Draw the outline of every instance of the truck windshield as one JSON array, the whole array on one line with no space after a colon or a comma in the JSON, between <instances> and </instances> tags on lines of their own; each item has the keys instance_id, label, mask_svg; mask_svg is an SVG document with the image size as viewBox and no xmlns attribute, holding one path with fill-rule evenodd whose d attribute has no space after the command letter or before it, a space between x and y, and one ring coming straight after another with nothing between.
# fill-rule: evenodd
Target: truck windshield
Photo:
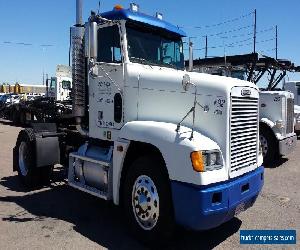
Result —
<instances>
[{"instance_id":1,"label":"truck windshield","mask_svg":"<svg viewBox=\"0 0 300 250\"><path fill-rule=\"evenodd\" d=\"M71 82L69 81L63 80L62 83L62 87L63 89L67 89L67 90L71 89Z\"/></svg>"},{"instance_id":2,"label":"truck windshield","mask_svg":"<svg viewBox=\"0 0 300 250\"><path fill-rule=\"evenodd\" d=\"M52 77L51 80L50 85L50 89L55 89L56 83L56 78Z\"/></svg>"},{"instance_id":3,"label":"truck windshield","mask_svg":"<svg viewBox=\"0 0 300 250\"><path fill-rule=\"evenodd\" d=\"M180 69L184 69L184 64L183 47L181 37L168 33L156 30L150 28L142 27L128 23L127 26L128 55L131 62L137 62L145 64L156 65L175 68Z\"/></svg>"}]
</instances>

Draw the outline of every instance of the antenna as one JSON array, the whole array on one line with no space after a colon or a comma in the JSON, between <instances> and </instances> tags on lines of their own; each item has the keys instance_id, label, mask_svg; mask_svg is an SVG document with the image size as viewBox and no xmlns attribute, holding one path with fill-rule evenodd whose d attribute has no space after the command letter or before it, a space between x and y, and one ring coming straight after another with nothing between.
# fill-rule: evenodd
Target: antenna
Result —
<instances>
[{"instance_id":1,"label":"antenna","mask_svg":"<svg viewBox=\"0 0 300 250\"><path fill-rule=\"evenodd\" d=\"M100 15L101 1L99 0L98 3L98 13L96 14Z\"/></svg>"},{"instance_id":2,"label":"antenna","mask_svg":"<svg viewBox=\"0 0 300 250\"><path fill-rule=\"evenodd\" d=\"M208 54L208 37L206 34L205 39L205 58L207 58Z\"/></svg>"},{"instance_id":3,"label":"antenna","mask_svg":"<svg viewBox=\"0 0 300 250\"><path fill-rule=\"evenodd\" d=\"M278 25L275 26L275 30L276 44L275 50L276 56L276 61L278 58Z\"/></svg>"},{"instance_id":4,"label":"antenna","mask_svg":"<svg viewBox=\"0 0 300 250\"><path fill-rule=\"evenodd\" d=\"M256 46L257 30L257 11L255 8L254 13L254 23L253 38L253 53L256 53Z\"/></svg>"}]
</instances>

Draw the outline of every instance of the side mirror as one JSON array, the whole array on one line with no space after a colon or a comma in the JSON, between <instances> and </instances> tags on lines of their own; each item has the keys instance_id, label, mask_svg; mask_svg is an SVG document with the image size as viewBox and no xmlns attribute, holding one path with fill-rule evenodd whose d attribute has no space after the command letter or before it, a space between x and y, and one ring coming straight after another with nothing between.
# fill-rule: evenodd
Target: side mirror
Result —
<instances>
[{"instance_id":1,"label":"side mirror","mask_svg":"<svg viewBox=\"0 0 300 250\"><path fill-rule=\"evenodd\" d=\"M191 81L190 80L190 76L187 74L186 73L183 77L182 84L184 91L187 91L190 85L192 85Z\"/></svg>"}]
</instances>

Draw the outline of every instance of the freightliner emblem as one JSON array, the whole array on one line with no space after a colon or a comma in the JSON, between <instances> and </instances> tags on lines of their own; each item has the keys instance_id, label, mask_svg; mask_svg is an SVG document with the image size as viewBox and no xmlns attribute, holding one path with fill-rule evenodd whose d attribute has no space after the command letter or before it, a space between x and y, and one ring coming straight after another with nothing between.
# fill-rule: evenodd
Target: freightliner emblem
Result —
<instances>
[{"instance_id":1,"label":"freightliner emblem","mask_svg":"<svg viewBox=\"0 0 300 250\"><path fill-rule=\"evenodd\" d=\"M241 91L241 95L244 96L250 96L251 94L251 90L247 89L242 89Z\"/></svg>"}]
</instances>

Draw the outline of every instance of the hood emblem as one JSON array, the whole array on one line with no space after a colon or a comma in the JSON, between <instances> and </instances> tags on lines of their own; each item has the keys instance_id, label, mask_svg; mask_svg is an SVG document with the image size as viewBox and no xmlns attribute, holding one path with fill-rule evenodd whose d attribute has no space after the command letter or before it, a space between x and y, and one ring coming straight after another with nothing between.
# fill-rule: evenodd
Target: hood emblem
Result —
<instances>
[{"instance_id":1,"label":"hood emblem","mask_svg":"<svg viewBox=\"0 0 300 250\"><path fill-rule=\"evenodd\" d=\"M241 91L241 95L244 96L250 96L251 94L251 90L247 89L242 89Z\"/></svg>"}]
</instances>

